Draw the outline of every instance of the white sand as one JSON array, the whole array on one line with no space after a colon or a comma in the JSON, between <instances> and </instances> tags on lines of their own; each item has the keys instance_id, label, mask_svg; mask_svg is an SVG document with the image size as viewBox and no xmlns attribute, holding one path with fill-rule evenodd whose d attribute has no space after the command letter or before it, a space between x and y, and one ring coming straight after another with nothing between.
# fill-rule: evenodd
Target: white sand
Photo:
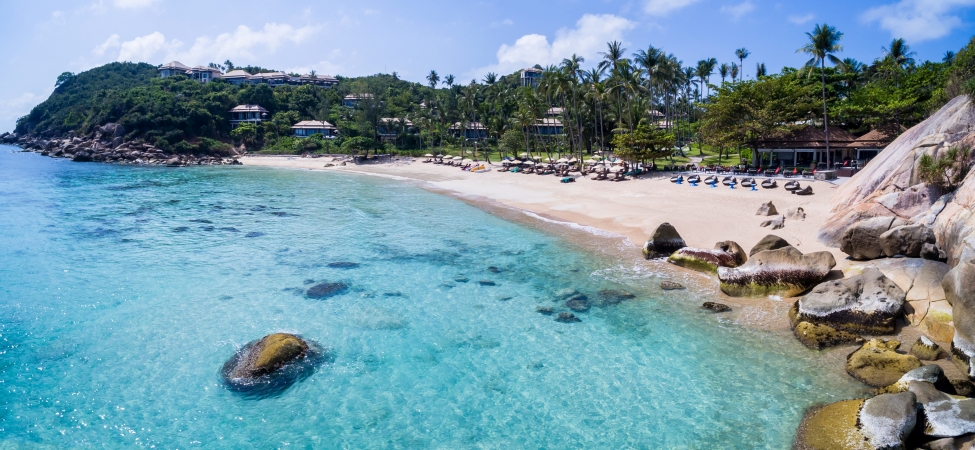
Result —
<instances>
[{"instance_id":1,"label":"white sand","mask_svg":"<svg viewBox=\"0 0 975 450\"><path fill-rule=\"evenodd\" d=\"M747 250L769 233L780 236L805 253L824 250L833 252L841 269L846 255L817 241L815 236L828 214L831 196L836 192L836 186L826 182L802 180L802 185L811 184L815 193L811 196L796 196L782 188L784 181L780 180L778 189L752 191L742 188L731 189L720 185L716 188L672 184L667 177L649 177L619 182L604 180L596 181L581 177L574 183L561 184L556 176L501 172L473 173L463 171L458 168L417 161L387 164L341 166L325 169L328 158L272 157L245 157L240 160L246 165L345 171L397 177L430 183L434 187L454 192L461 195L481 197L535 213L548 218L589 226L626 236L636 246L641 246L660 223L671 222L691 247L711 248L719 241L734 240ZM784 229L772 230L758 225L769 218L755 215L760 205L769 199L783 215L790 208L803 207L807 216L805 221L786 220Z\"/></svg>"}]
</instances>

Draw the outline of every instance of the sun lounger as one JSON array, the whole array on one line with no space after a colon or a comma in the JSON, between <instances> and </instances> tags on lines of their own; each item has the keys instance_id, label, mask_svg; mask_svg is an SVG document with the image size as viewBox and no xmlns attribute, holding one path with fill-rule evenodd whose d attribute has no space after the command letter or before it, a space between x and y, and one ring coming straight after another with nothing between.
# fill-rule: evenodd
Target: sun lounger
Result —
<instances>
[{"instance_id":1,"label":"sun lounger","mask_svg":"<svg viewBox=\"0 0 975 450\"><path fill-rule=\"evenodd\" d=\"M792 194L804 196L809 195L813 195L813 191L811 185L807 185L806 187L801 189L795 190L792 191Z\"/></svg>"},{"instance_id":2,"label":"sun lounger","mask_svg":"<svg viewBox=\"0 0 975 450\"><path fill-rule=\"evenodd\" d=\"M571 177L564 177L560 179L561 183L568 183L575 182L575 178Z\"/></svg>"},{"instance_id":3,"label":"sun lounger","mask_svg":"<svg viewBox=\"0 0 975 450\"><path fill-rule=\"evenodd\" d=\"M800 189L800 186L798 181L789 181L791 182L787 182L784 186L784 190L785 189L789 191L795 191Z\"/></svg>"},{"instance_id":4,"label":"sun lounger","mask_svg":"<svg viewBox=\"0 0 975 450\"><path fill-rule=\"evenodd\" d=\"M777 187L778 186L775 180L769 179L765 179L761 184L761 186L765 189L772 189Z\"/></svg>"}]
</instances>

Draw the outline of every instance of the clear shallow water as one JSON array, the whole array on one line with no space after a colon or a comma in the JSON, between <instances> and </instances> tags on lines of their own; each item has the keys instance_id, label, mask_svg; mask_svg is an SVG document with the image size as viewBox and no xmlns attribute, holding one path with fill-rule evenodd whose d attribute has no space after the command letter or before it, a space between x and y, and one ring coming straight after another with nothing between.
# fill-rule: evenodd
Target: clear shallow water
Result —
<instances>
[{"instance_id":1,"label":"clear shallow water","mask_svg":"<svg viewBox=\"0 0 975 450\"><path fill-rule=\"evenodd\" d=\"M703 299L689 293L663 296L643 261L588 254L557 236L504 220L465 203L399 182L352 175L235 167L172 169L73 163L0 149L0 447L52 447L361 448L709 448L787 448L804 409L812 404L857 395L860 387L817 355L781 335L742 328L696 309ZM328 362L278 396L256 399L226 389L219 376L220 367L243 344L275 331L295 332L330 349ZM594 296L599 289L626 288L638 298L580 314L582 323L562 324L535 312L536 306L553 306L553 292L568 285ZM310 300L301 295L311 281L346 281L352 289L328 300ZM359 262L358 269L329 268L329 262Z\"/></svg>"}]
</instances>

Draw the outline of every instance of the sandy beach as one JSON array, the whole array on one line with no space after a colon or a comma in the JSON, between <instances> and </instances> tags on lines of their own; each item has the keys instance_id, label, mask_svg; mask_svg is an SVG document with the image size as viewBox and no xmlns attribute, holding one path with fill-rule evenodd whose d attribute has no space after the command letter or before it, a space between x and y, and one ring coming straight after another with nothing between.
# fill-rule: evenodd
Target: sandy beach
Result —
<instances>
[{"instance_id":1,"label":"sandy beach","mask_svg":"<svg viewBox=\"0 0 975 450\"><path fill-rule=\"evenodd\" d=\"M747 250L766 235L772 233L781 236L805 253L825 250L833 253L841 270L846 256L836 248L827 247L816 240L816 234L828 214L831 197L838 186L827 182L802 180L802 185L811 184L815 194L811 196L796 196L783 189L781 180L777 189L752 191L740 188L677 185L669 181L669 176L651 176L619 182L578 177L576 183L560 183L558 177L493 171L482 173L466 172L454 167L424 163L416 160L382 164L337 166L325 169L328 158L272 157L241 157L243 165L353 172L403 178L427 183L431 186L465 196L472 196L492 200L548 218L596 228L625 236L636 246L641 246L660 223L671 222L691 247L712 248L717 241L734 240ZM806 214L806 221L786 220L785 228L773 231L759 225L769 217L754 215L760 205L771 200L781 215L791 208L802 207Z\"/></svg>"}]
</instances>

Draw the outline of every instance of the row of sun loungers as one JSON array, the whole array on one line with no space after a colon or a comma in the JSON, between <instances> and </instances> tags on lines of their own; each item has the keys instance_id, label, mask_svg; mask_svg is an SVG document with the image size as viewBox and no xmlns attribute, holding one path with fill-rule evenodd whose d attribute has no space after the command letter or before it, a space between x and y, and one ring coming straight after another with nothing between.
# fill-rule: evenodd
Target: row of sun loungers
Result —
<instances>
[{"instance_id":1,"label":"row of sun loungers","mask_svg":"<svg viewBox=\"0 0 975 450\"><path fill-rule=\"evenodd\" d=\"M720 180L720 183L733 189L736 185L756 190L758 185L765 189L774 189L778 187L778 183L773 179L769 178L759 182L755 178L749 177L739 179L732 176L727 176ZM783 188L795 195L813 195L812 185L808 185L804 188L800 185L799 181L788 181ZM694 186L703 181L704 184L715 188L719 181L718 176L712 175L702 180L700 175L691 175L686 178L686 182ZM684 175L678 175L670 178L670 181L677 184L682 184L685 180Z\"/></svg>"}]
</instances>

